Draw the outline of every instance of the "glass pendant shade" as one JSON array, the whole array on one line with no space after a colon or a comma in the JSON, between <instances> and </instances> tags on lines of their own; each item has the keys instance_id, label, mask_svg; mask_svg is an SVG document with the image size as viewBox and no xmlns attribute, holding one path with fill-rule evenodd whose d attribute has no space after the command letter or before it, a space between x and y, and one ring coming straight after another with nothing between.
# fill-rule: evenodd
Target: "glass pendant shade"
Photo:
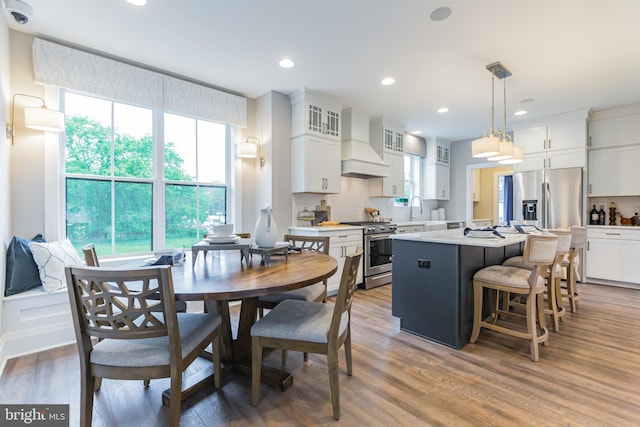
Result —
<instances>
[{"instance_id":1,"label":"glass pendant shade","mask_svg":"<svg viewBox=\"0 0 640 427\"><path fill-rule=\"evenodd\" d=\"M242 142L237 145L237 156L241 158L256 158L258 149L257 144L249 142Z\"/></svg>"},{"instance_id":2,"label":"glass pendant shade","mask_svg":"<svg viewBox=\"0 0 640 427\"><path fill-rule=\"evenodd\" d=\"M485 134L482 138L472 141L472 156L475 158L482 158L494 156L500 154L500 139L493 135L486 136Z\"/></svg>"},{"instance_id":3,"label":"glass pendant shade","mask_svg":"<svg viewBox=\"0 0 640 427\"><path fill-rule=\"evenodd\" d=\"M514 164L521 163L523 160L523 147L519 146L514 146L513 149L513 157L512 157L508 159L498 161L499 164Z\"/></svg>"},{"instance_id":4,"label":"glass pendant shade","mask_svg":"<svg viewBox=\"0 0 640 427\"><path fill-rule=\"evenodd\" d=\"M29 107L24 109L25 121L25 125L27 128L44 131L57 132L63 131L65 127L64 118L64 113L49 109L43 106L44 107Z\"/></svg>"},{"instance_id":5,"label":"glass pendant shade","mask_svg":"<svg viewBox=\"0 0 640 427\"><path fill-rule=\"evenodd\" d=\"M499 152L497 155L489 157L488 160L493 161L497 161L506 160L512 158L514 153L514 144L510 141L501 141L499 148Z\"/></svg>"}]
</instances>

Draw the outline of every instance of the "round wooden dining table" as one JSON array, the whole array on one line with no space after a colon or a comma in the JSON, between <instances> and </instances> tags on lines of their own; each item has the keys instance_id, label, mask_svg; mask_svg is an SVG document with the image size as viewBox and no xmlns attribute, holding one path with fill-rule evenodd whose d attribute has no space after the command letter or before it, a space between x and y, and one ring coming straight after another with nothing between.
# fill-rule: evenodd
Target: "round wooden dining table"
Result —
<instances>
[{"instance_id":1,"label":"round wooden dining table","mask_svg":"<svg viewBox=\"0 0 640 427\"><path fill-rule=\"evenodd\" d=\"M240 262L240 258L221 251L218 257L199 258L192 268L184 267L192 264L187 259L181 267L172 268L174 291L176 300L185 301L204 301L207 312L218 312L222 318L222 359L224 363L243 373L250 374L251 358L251 342L250 329L256 320L258 297L273 293L278 293L300 288L323 281L337 272L337 261L332 257L323 253L307 251L300 253L290 253L288 257L272 256L268 265L257 258L248 265ZM270 366L262 366L262 381L283 390L292 385L292 377L290 373ZM213 371L212 367L184 381L183 400L209 381ZM232 338L229 303L233 301L241 301L240 314L236 339ZM164 398L169 399L168 393Z\"/></svg>"}]
</instances>

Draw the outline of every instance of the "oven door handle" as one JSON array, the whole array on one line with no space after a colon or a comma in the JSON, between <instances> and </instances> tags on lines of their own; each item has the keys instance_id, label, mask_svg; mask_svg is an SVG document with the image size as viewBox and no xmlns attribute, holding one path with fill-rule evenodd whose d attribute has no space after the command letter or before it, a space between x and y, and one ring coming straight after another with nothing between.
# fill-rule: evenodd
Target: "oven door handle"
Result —
<instances>
[{"instance_id":1,"label":"oven door handle","mask_svg":"<svg viewBox=\"0 0 640 427\"><path fill-rule=\"evenodd\" d=\"M389 237L394 233L387 233L385 234L381 234L371 235L367 236L370 242L371 241L380 240L384 240L389 239Z\"/></svg>"}]
</instances>

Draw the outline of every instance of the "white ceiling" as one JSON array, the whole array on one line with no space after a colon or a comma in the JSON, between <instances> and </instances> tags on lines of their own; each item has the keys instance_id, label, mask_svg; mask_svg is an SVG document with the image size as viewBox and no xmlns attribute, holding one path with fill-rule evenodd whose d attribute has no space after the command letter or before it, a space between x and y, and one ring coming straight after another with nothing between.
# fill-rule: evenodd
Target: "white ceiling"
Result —
<instances>
[{"instance_id":1,"label":"white ceiling","mask_svg":"<svg viewBox=\"0 0 640 427\"><path fill-rule=\"evenodd\" d=\"M588 108L601 109L640 102L640 0L345 0L148 0L147 7L135 7L122 0L25 0L35 10L28 24L20 25L8 16L11 28L138 63L253 98L272 90L286 93L305 87L333 95L345 106L404 123L407 131L421 130L424 136L435 135L457 140L479 136L491 120L491 74L484 66L499 60L514 73L507 80L508 129L514 122ZM502 80L496 82L496 127L502 127ZM452 8L451 17L436 23L428 16L441 5ZM284 70L277 63L285 56L296 60L296 68ZM396 84L385 88L378 82L387 75L396 78ZM530 113L518 119L512 114L522 108ZM451 110L444 115L435 111L444 105Z\"/></svg>"}]
</instances>

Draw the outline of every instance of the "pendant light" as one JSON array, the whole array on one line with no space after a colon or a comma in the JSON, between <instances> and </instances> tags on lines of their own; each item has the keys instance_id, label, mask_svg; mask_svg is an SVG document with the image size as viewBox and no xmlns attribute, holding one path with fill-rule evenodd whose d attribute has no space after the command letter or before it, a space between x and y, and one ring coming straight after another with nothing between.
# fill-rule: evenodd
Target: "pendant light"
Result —
<instances>
[{"instance_id":1,"label":"pendant light","mask_svg":"<svg viewBox=\"0 0 640 427\"><path fill-rule=\"evenodd\" d=\"M506 119L507 121L506 106L506 76L503 80L503 107L504 127L500 133L501 139L500 137L499 152L497 155L489 157L488 160L493 161L502 161L507 160L513 158L514 152L514 145L507 133L507 126ZM509 75L511 74L509 71Z\"/></svg>"},{"instance_id":2,"label":"pendant light","mask_svg":"<svg viewBox=\"0 0 640 427\"><path fill-rule=\"evenodd\" d=\"M482 138L472 141L472 156L475 158L484 158L494 156L500 153L499 139L496 135L494 125L494 86L495 74L494 69L487 67L492 73L492 84L491 107L491 126L489 129L489 135L486 134L486 127L484 136Z\"/></svg>"},{"instance_id":3,"label":"pendant light","mask_svg":"<svg viewBox=\"0 0 640 427\"><path fill-rule=\"evenodd\" d=\"M510 71L500 62L496 62L485 66L492 74L492 103L491 110L492 118L488 137L486 135L479 139L472 142L472 156L478 158L486 158L491 161L497 161L502 164L514 164L523 161L523 151L522 147L516 146L507 132L507 124L506 119L507 115L506 108L506 78L512 75ZM504 80L503 98L504 104L503 114L504 120L504 129L496 129L494 126L494 83L495 77Z\"/></svg>"}]
</instances>

